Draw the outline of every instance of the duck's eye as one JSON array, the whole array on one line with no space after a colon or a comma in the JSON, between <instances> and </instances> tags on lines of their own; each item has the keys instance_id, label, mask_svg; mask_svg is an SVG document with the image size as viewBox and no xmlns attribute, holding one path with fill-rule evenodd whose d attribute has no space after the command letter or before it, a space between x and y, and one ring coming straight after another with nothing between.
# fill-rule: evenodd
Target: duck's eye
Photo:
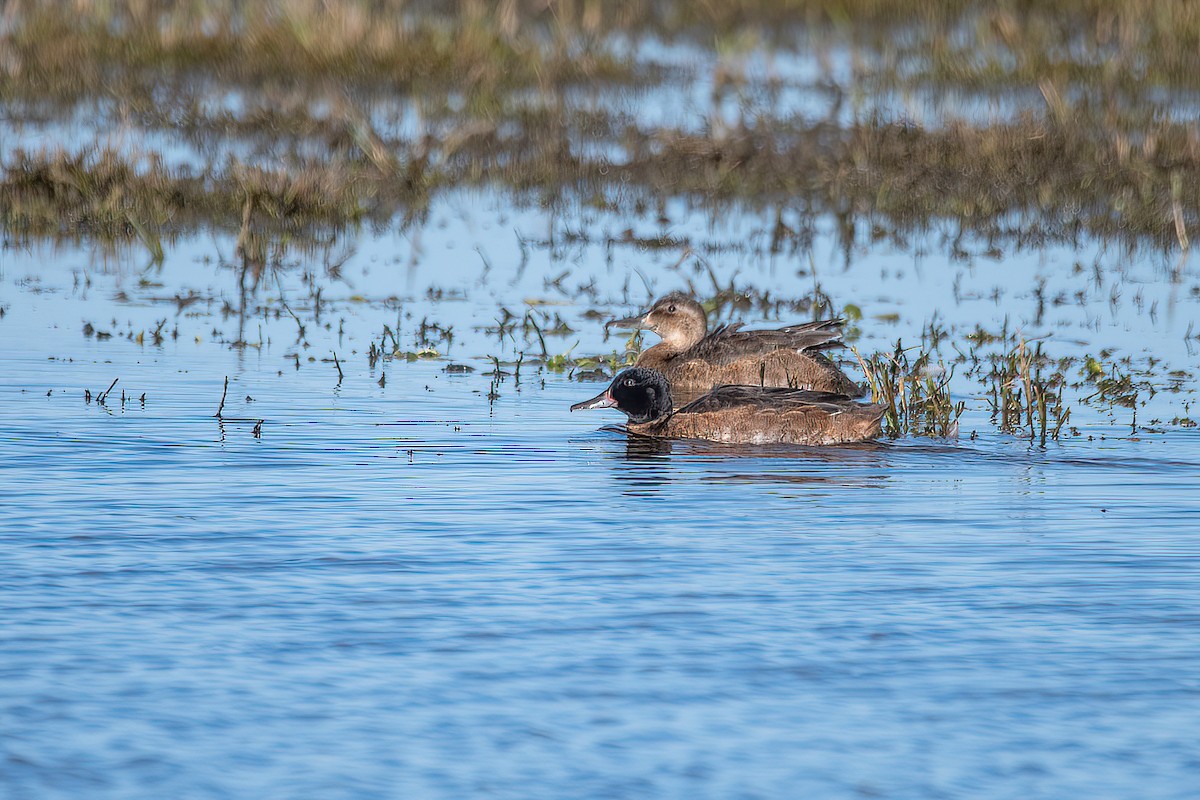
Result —
<instances>
[{"instance_id":1,"label":"duck's eye","mask_svg":"<svg viewBox=\"0 0 1200 800\"><path fill-rule=\"evenodd\" d=\"M631 378L627 378L623 381L623 385L628 387L632 387L636 385L635 380Z\"/></svg>"},{"instance_id":2,"label":"duck's eye","mask_svg":"<svg viewBox=\"0 0 1200 800\"><path fill-rule=\"evenodd\" d=\"M675 313L676 311L676 306L672 304L668 306L668 310L667 308L668 313Z\"/></svg>"}]
</instances>

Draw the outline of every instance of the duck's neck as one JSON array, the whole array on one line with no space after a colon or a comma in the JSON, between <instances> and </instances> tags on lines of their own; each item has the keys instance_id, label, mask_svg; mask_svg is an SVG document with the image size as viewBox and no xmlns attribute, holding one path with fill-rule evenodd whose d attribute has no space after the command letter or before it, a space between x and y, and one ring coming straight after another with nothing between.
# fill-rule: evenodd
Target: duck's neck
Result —
<instances>
[{"instance_id":1,"label":"duck's neck","mask_svg":"<svg viewBox=\"0 0 1200 800\"><path fill-rule=\"evenodd\" d=\"M666 340L643 351L637 359L636 365L652 369L659 369L682 350L674 347Z\"/></svg>"},{"instance_id":2,"label":"duck's neck","mask_svg":"<svg viewBox=\"0 0 1200 800\"><path fill-rule=\"evenodd\" d=\"M673 352L681 352L699 343L707 333L705 326L692 326L689 328L675 328L660 334L662 341L658 346L668 348Z\"/></svg>"}]
</instances>

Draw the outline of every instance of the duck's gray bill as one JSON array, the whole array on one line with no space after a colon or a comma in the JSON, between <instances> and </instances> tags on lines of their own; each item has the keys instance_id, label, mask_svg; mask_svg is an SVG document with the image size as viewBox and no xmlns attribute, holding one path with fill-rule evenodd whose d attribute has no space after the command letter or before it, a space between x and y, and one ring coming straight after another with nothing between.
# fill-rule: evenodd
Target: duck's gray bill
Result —
<instances>
[{"instance_id":1,"label":"duck's gray bill","mask_svg":"<svg viewBox=\"0 0 1200 800\"><path fill-rule=\"evenodd\" d=\"M596 397L570 406L570 411L585 410L614 407L617 403L608 393L607 389Z\"/></svg>"},{"instance_id":2,"label":"duck's gray bill","mask_svg":"<svg viewBox=\"0 0 1200 800\"><path fill-rule=\"evenodd\" d=\"M630 329L640 329L645 326L644 315L637 316L608 321L605 325L606 330L611 328Z\"/></svg>"}]
</instances>

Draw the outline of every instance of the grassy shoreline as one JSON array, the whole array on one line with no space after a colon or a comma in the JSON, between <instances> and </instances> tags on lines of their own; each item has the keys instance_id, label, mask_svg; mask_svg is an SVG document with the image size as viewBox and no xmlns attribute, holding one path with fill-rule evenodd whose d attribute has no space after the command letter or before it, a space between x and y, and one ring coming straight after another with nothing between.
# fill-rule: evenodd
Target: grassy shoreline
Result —
<instances>
[{"instance_id":1,"label":"grassy shoreline","mask_svg":"<svg viewBox=\"0 0 1200 800\"><path fill-rule=\"evenodd\" d=\"M35 131L83 117L95 139L0 152L0 222L9 236L155 240L208 228L237 232L249 224L268 236L412 217L446 188L470 186L639 213L678 196L715 207L832 216L844 230L877 229L897 239L945 220L999 245L1092 236L1167 252L1187 248L1200 227L1200 127L1186 109L1200 106L1200 10L1182 1L935 3L918 0L742 0L726 4L637 1L611 13L598 2L346 2L150 3L79 0L70 15L48 2L13 2L1 27L0 96L8 110L5 125ZM976 101L995 96L1022 97L1015 114L914 124L887 97L945 91ZM631 91L666 100L697 85L710 87L713 118L646 122L620 105ZM751 65L773 53L825 65L808 84ZM696 66L665 65L639 54L641 43L682 41L697 49ZM827 112L776 110L782 91L815 91ZM168 163L165 143L192 155L188 164ZM113 148L108 133L128 130L132 145ZM833 51L850 58L850 71L829 62ZM741 109L731 121L715 111L731 104ZM852 93L864 111L841 111Z\"/></svg>"},{"instance_id":2,"label":"grassy shoreline","mask_svg":"<svg viewBox=\"0 0 1200 800\"><path fill-rule=\"evenodd\" d=\"M1166 250L1183 247L1200 218L1200 143L1185 126L1163 125L1153 152L1098 141L1075 130L1028 121L982 129L962 126L933 131L893 123L833 130L823 125L740 131L728 137L628 130L626 161L581 157L572 143L544 130L538 137L501 137L494 129L477 130L448 148L446 143L380 146L378 158L365 149L355 157L312 161L286 169L261 169L237 161L203 172L168 165L154 152L132 157L114 150L54 150L8 153L0 170L0 215L7 230L17 236L64 236L83 232L103 238L128 238L135 223L163 233L240 229L250 203L256 224L283 231L353 225L365 218L388 219L423 208L434 193L453 187L474 186L546 196L600 198L611 211L633 212L673 195L744 208L784 208L842 217L847 226L869 225L901 233L925 229L938 220L955 220L964 231L987 237L1066 241L1083 234Z\"/></svg>"}]
</instances>

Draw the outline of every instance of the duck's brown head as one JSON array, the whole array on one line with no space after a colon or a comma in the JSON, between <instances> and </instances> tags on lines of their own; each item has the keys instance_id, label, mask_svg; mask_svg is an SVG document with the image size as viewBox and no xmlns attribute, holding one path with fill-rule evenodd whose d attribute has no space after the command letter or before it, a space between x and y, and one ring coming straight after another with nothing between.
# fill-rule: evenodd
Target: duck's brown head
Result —
<instances>
[{"instance_id":1,"label":"duck's brown head","mask_svg":"<svg viewBox=\"0 0 1200 800\"><path fill-rule=\"evenodd\" d=\"M671 293L657 300L645 314L609 322L606 326L629 329L648 329L659 335L671 349L685 349L699 342L707 333L706 315L701 305L690 297L681 293Z\"/></svg>"},{"instance_id":2,"label":"duck's brown head","mask_svg":"<svg viewBox=\"0 0 1200 800\"><path fill-rule=\"evenodd\" d=\"M618 374L604 392L592 399L573 405L571 411L599 408L615 408L628 416L630 423L636 424L649 422L671 413L672 407L669 383L659 371L638 367L633 367Z\"/></svg>"}]
</instances>

